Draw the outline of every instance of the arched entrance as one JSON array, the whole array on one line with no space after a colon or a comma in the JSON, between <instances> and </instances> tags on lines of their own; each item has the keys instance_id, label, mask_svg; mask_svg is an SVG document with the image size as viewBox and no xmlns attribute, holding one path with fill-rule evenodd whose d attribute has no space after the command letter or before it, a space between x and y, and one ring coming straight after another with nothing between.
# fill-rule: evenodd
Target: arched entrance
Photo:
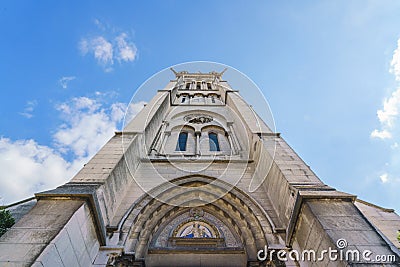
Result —
<instances>
[{"instance_id":1,"label":"arched entrance","mask_svg":"<svg viewBox=\"0 0 400 267\"><path fill-rule=\"evenodd\" d=\"M231 187L222 181L218 181L210 177L196 175L183 177L172 181L177 187L170 187L166 189L161 186L148 195L144 196L137 201L130 213L123 222L119 238L126 255L132 255L134 262L147 266L258 266L257 251L269 243L278 243L277 237L273 233L265 211L249 196L235 187L225 194L220 194ZM159 193L160 198L154 198L155 191ZM168 200L167 204L157 199Z\"/></svg>"}]
</instances>

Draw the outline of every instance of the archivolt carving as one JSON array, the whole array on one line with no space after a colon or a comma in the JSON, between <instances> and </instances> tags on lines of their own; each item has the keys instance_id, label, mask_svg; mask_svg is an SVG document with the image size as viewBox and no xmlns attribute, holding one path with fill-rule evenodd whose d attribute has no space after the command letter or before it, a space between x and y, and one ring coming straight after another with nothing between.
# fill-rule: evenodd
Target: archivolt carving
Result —
<instances>
[{"instance_id":1,"label":"archivolt carving","mask_svg":"<svg viewBox=\"0 0 400 267\"><path fill-rule=\"evenodd\" d=\"M258 206L253 204L251 199L236 187L221 198L203 206L194 211L188 208L170 206L156 200L152 199L148 196L139 201L136 212L132 212L127 218L127 225L122 226L123 231L120 236L121 244L125 246L126 251L134 251L136 256L140 258L144 257L148 248L147 243L152 247L159 248L167 245L171 238L177 241L173 234L175 229L179 229L180 224L191 220L204 221L211 225L215 226L223 243L213 244L213 246L220 246L235 247L242 245L245 249L248 259L251 260L256 259L257 248L262 247L267 243L275 244L278 242L272 231L267 219ZM212 190L205 191L201 191L201 187L194 187L194 191L189 195L173 189L159 192L177 199L178 203L185 203L193 198L194 194L200 199L208 200L213 197L213 194L218 194L224 184L219 182L213 186ZM183 186L189 186L193 187L195 183L207 183L211 181L209 177L189 176L173 181ZM215 240L207 238L203 238L207 244Z\"/></svg>"}]
</instances>

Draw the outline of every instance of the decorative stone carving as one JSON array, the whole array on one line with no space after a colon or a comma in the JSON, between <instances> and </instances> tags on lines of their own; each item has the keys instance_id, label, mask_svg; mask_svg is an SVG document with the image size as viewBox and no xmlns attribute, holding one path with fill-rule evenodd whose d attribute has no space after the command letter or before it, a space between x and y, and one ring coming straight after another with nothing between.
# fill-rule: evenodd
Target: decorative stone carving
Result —
<instances>
[{"instance_id":1,"label":"decorative stone carving","mask_svg":"<svg viewBox=\"0 0 400 267\"><path fill-rule=\"evenodd\" d=\"M173 237L188 238L220 238L219 233L217 228L213 225L206 221L202 220L195 220L191 219L185 222L184 222L177 226L177 227L173 232Z\"/></svg>"},{"instance_id":2,"label":"decorative stone carving","mask_svg":"<svg viewBox=\"0 0 400 267\"><path fill-rule=\"evenodd\" d=\"M212 239L217 239L219 246L223 243L223 246L230 247L236 247L234 248L242 247L239 237L236 237L224 223L211 214L207 212L202 209L197 207L198 208L193 208L176 217L166 225L161 227L161 228L155 235L151 243L151 247L156 248L162 248L169 247L173 245L178 246L175 239L182 239L179 234L179 229L182 229L183 226L189 222L195 222L201 221L209 225L209 229L211 229L215 234ZM203 238L199 237L194 239L206 239L210 240L210 238ZM198 218L195 217L197 214ZM223 241L221 244L221 240Z\"/></svg>"},{"instance_id":3,"label":"decorative stone carving","mask_svg":"<svg viewBox=\"0 0 400 267\"><path fill-rule=\"evenodd\" d=\"M200 115L188 115L184 117L184 120L190 123L197 124L201 124L208 123L212 121L213 121L213 117L206 115L198 114Z\"/></svg>"},{"instance_id":4,"label":"decorative stone carving","mask_svg":"<svg viewBox=\"0 0 400 267\"><path fill-rule=\"evenodd\" d=\"M109 255L108 253L109 259L106 266L109 267L142 267L144 266L144 262L141 260L135 260L133 255L128 255L121 253L110 253Z\"/></svg>"},{"instance_id":5,"label":"decorative stone carving","mask_svg":"<svg viewBox=\"0 0 400 267\"><path fill-rule=\"evenodd\" d=\"M190 209L189 213L191 217L195 217L193 218L197 219L201 217L203 217L204 213L204 211L200 208L196 208L198 207Z\"/></svg>"}]
</instances>

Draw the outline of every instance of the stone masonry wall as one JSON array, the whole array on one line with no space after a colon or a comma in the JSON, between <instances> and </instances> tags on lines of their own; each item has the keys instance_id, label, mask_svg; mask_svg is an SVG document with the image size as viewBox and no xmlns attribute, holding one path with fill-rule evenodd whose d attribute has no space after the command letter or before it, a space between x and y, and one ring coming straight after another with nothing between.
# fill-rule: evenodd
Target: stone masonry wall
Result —
<instances>
[{"instance_id":1,"label":"stone masonry wall","mask_svg":"<svg viewBox=\"0 0 400 267\"><path fill-rule=\"evenodd\" d=\"M76 220L74 215L81 212L76 212L85 206L84 200L40 200L27 215L20 220L0 238L0 266L31 266L37 259L38 255L45 253L43 250L47 251L55 248L54 247L46 249L57 235L61 233L70 220ZM47 261L43 255L43 262L37 262L35 266L57 266L55 265L46 265Z\"/></svg>"}]
</instances>

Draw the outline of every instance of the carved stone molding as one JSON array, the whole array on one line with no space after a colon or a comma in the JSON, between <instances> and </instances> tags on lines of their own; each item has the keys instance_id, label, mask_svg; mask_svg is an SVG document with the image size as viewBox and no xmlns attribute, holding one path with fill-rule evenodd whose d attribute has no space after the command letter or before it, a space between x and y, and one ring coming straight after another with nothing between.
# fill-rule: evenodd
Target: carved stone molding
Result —
<instances>
[{"instance_id":1,"label":"carved stone molding","mask_svg":"<svg viewBox=\"0 0 400 267\"><path fill-rule=\"evenodd\" d=\"M206 115L198 114L200 115L188 115L184 117L184 120L190 123L197 124L201 124L208 123L212 121L213 121L213 117Z\"/></svg>"},{"instance_id":2,"label":"carved stone molding","mask_svg":"<svg viewBox=\"0 0 400 267\"><path fill-rule=\"evenodd\" d=\"M109 267L144 267L144 262L141 260L135 260L134 256L133 255L129 255L117 253L110 253L108 262L106 266Z\"/></svg>"},{"instance_id":3,"label":"carved stone molding","mask_svg":"<svg viewBox=\"0 0 400 267\"><path fill-rule=\"evenodd\" d=\"M201 208L195 207L196 208L191 208L189 212L189 214L190 216L196 218L194 219L199 219L199 218L204 216L204 212Z\"/></svg>"}]
</instances>

